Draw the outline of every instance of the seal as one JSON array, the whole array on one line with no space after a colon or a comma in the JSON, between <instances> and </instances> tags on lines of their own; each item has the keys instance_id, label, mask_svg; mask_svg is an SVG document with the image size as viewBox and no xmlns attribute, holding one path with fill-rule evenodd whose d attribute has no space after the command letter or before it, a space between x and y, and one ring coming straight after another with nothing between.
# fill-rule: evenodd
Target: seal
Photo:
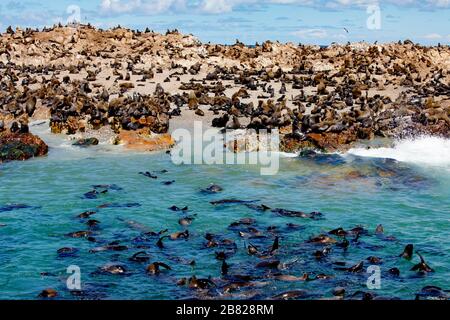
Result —
<instances>
[{"instance_id":1,"label":"seal","mask_svg":"<svg viewBox=\"0 0 450 320\"><path fill-rule=\"evenodd\" d=\"M131 261L141 263L148 262L151 256L144 251L141 251L134 254L133 255L133 256L128 259Z\"/></svg>"},{"instance_id":2,"label":"seal","mask_svg":"<svg viewBox=\"0 0 450 320\"><path fill-rule=\"evenodd\" d=\"M300 298L304 298L307 296L307 292L304 290L291 290L293 291L289 291L278 294L272 297L273 300L292 300Z\"/></svg>"},{"instance_id":3,"label":"seal","mask_svg":"<svg viewBox=\"0 0 450 320\"><path fill-rule=\"evenodd\" d=\"M413 244L409 244L405 246L404 250L400 255L400 257L405 258L403 259L411 260L413 255L413 248L414 248Z\"/></svg>"},{"instance_id":4,"label":"seal","mask_svg":"<svg viewBox=\"0 0 450 320\"><path fill-rule=\"evenodd\" d=\"M212 184L206 188L201 190L202 193L209 194L213 194L218 193L223 191L223 188L218 185L214 184Z\"/></svg>"},{"instance_id":5,"label":"seal","mask_svg":"<svg viewBox=\"0 0 450 320\"><path fill-rule=\"evenodd\" d=\"M434 271L425 261L422 255L418 252L416 252L420 259L420 263L419 263L415 265L411 268L411 271L417 271L423 273L427 273L434 272Z\"/></svg>"},{"instance_id":6,"label":"seal","mask_svg":"<svg viewBox=\"0 0 450 320\"><path fill-rule=\"evenodd\" d=\"M122 265L116 264L108 264L106 265L101 267L100 270L101 273L105 273L113 275L125 275L127 272L126 268Z\"/></svg>"},{"instance_id":7,"label":"seal","mask_svg":"<svg viewBox=\"0 0 450 320\"><path fill-rule=\"evenodd\" d=\"M92 235L92 231L78 231L74 232L66 234L67 237L74 238L87 238Z\"/></svg>"},{"instance_id":8,"label":"seal","mask_svg":"<svg viewBox=\"0 0 450 320\"><path fill-rule=\"evenodd\" d=\"M186 230L182 232L176 232L169 235L169 238L172 240L185 239L189 238L189 232L190 231Z\"/></svg>"},{"instance_id":9,"label":"seal","mask_svg":"<svg viewBox=\"0 0 450 320\"><path fill-rule=\"evenodd\" d=\"M227 275L228 273L229 267L231 267L227 264L225 259L222 260L221 270L221 274L223 275Z\"/></svg>"},{"instance_id":10,"label":"seal","mask_svg":"<svg viewBox=\"0 0 450 320\"><path fill-rule=\"evenodd\" d=\"M38 297L43 298L54 298L58 296L58 292L56 290L51 288L48 288L43 290L39 293Z\"/></svg>"},{"instance_id":11,"label":"seal","mask_svg":"<svg viewBox=\"0 0 450 320\"><path fill-rule=\"evenodd\" d=\"M326 235L319 235L309 239L307 242L309 243L320 244L334 244L338 242L334 239Z\"/></svg>"},{"instance_id":12,"label":"seal","mask_svg":"<svg viewBox=\"0 0 450 320\"><path fill-rule=\"evenodd\" d=\"M58 257L62 258L69 257L74 257L79 250L75 248L65 247L58 249L57 252Z\"/></svg>"},{"instance_id":13,"label":"seal","mask_svg":"<svg viewBox=\"0 0 450 320\"><path fill-rule=\"evenodd\" d=\"M247 204L256 202L259 200L247 200L229 199L224 199L216 201L211 201L210 204L215 205L220 205L237 204Z\"/></svg>"},{"instance_id":14,"label":"seal","mask_svg":"<svg viewBox=\"0 0 450 320\"><path fill-rule=\"evenodd\" d=\"M86 219L90 217L90 216L95 214L98 212L94 211L86 211L82 213L77 216L78 218L82 219Z\"/></svg>"},{"instance_id":15,"label":"seal","mask_svg":"<svg viewBox=\"0 0 450 320\"><path fill-rule=\"evenodd\" d=\"M349 233L344 230L344 229L340 227L340 228L335 229L328 232L328 234L335 235L340 237L344 237Z\"/></svg>"},{"instance_id":16,"label":"seal","mask_svg":"<svg viewBox=\"0 0 450 320\"><path fill-rule=\"evenodd\" d=\"M167 270L172 270L172 268L168 265L162 262L154 262L146 267L146 271L148 274L155 275L160 274L161 270L161 266L162 267Z\"/></svg>"},{"instance_id":17,"label":"seal","mask_svg":"<svg viewBox=\"0 0 450 320\"><path fill-rule=\"evenodd\" d=\"M193 216L189 216L182 218L181 217L178 221L179 224L185 227L186 227L192 224L193 220L195 220L195 216L197 215L191 215Z\"/></svg>"},{"instance_id":18,"label":"seal","mask_svg":"<svg viewBox=\"0 0 450 320\"><path fill-rule=\"evenodd\" d=\"M148 171L144 172L139 172L139 174L152 179L158 179L158 176L155 175Z\"/></svg>"},{"instance_id":19,"label":"seal","mask_svg":"<svg viewBox=\"0 0 450 320\"><path fill-rule=\"evenodd\" d=\"M175 212L183 211L187 211L189 210L188 206L183 207L181 208L177 206L174 205L174 206L169 207L168 209Z\"/></svg>"},{"instance_id":20,"label":"seal","mask_svg":"<svg viewBox=\"0 0 450 320\"><path fill-rule=\"evenodd\" d=\"M279 245L279 238L280 237L276 236L272 246L270 250L270 254L274 254L274 252L278 250L280 246Z\"/></svg>"},{"instance_id":21,"label":"seal","mask_svg":"<svg viewBox=\"0 0 450 320\"><path fill-rule=\"evenodd\" d=\"M188 284L189 288L194 289L209 289L213 287L216 287L216 285L211 279L207 279L197 278L195 275L188 279Z\"/></svg>"},{"instance_id":22,"label":"seal","mask_svg":"<svg viewBox=\"0 0 450 320\"><path fill-rule=\"evenodd\" d=\"M157 242L156 244L158 248L163 249L164 247L163 240L166 238L170 238L170 236L162 236L164 237L160 237Z\"/></svg>"}]
</instances>

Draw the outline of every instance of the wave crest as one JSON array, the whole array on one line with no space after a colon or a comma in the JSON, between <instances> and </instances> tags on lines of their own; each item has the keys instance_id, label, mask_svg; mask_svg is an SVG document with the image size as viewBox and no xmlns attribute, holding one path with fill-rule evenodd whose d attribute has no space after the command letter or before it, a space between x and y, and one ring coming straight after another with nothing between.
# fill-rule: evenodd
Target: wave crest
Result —
<instances>
[{"instance_id":1,"label":"wave crest","mask_svg":"<svg viewBox=\"0 0 450 320\"><path fill-rule=\"evenodd\" d=\"M401 162L402 162L433 166L450 166L450 139L446 139L438 137L423 136L416 138L396 141L392 147L370 148L353 148L348 151L347 154L363 157L382 158L394 159Z\"/></svg>"}]
</instances>

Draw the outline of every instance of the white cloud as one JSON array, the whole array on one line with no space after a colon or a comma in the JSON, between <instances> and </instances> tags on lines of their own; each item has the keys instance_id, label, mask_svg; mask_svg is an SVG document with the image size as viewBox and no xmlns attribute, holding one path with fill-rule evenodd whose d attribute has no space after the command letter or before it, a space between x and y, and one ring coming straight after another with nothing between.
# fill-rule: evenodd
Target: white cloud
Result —
<instances>
[{"instance_id":1,"label":"white cloud","mask_svg":"<svg viewBox=\"0 0 450 320\"><path fill-rule=\"evenodd\" d=\"M233 6L235 1L221 0L204 0L201 6L201 10L207 13L214 13L212 14L229 12L233 10Z\"/></svg>"},{"instance_id":2,"label":"white cloud","mask_svg":"<svg viewBox=\"0 0 450 320\"><path fill-rule=\"evenodd\" d=\"M314 38L323 39L329 36L327 31L323 29L301 29L291 33L293 34L293 35L300 38L305 39L309 39Z\"/></svg>"},{"instance_id":3,"label":"white cloud","mask_svg":"<svg viewBox=\"0 0 450 320\"><path fill-rule=\"evenodd\" d=\"M233 0L203 0L200 5L200 9L202 12L214 14L224 13L233 11L236 6L250 4L267 3L267 0ZM279 0L272 0L268 2L281 1ZM293 0L286 0L291 1Z\"/></svg>"},{"instance_id":4,"label":"white cloud","mask_svg":"<svg viewBox=\"0 0 450 320\"><path fill-rule=\"evenodd\" d=\"M179 11L185 9L186 5L186 0L124 0L126 1L118 0L102 0L100 5L100 9L103 14L120 14L135 13L152 14L156 14L164 12L171 10L175 10Z\"/></svg>"},{"instance_id":5,"label":"white cloud","mask_svg":"<svg viewBox=\"0 0 450 320\"><path fill-rule=\"evenodd\" d=\"M431 33L423 36L424 39L433 40L442 39L443 37L443 36L437 33Z\"/></svg>"},{"instance_id":6,"label":"white cloud","mask_svg":"<svg viewBox=\"0 0 450 320\"><path fill-rule=\"evenodd\" d=\"M450 7L450 0L427 0L426 2L432 5L439 7Z\"/></svg>"},{"instance_id":7,"label":"white cloud","mask_svg":"<svg viewBox=\"0 0 450 320\"><path fill-rule=\"evenodd\" d=\"M155 14L171 11L182 11L189 7L197 11L210 14L218 14L232 12L237 6L242 5L272 4L299 5L309 6L319 8L329 8L336 9L348 7L363 7L372 4L390 4L400 6L410 6L434 8L445 8L450 7L450 0L353 0L260 0L101 0L100 12L104 14L123 14L132 13Z\"/></svg>"}]
</instances>

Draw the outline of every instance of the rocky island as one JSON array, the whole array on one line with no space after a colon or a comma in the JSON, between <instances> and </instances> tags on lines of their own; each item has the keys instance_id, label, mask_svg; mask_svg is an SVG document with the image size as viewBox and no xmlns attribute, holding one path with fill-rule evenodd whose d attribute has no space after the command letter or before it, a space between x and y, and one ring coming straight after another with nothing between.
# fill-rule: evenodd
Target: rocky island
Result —
<instances>
[{"instance_id":1,"label":"rocky island","mask_svg":"<svg viewBox=\"0 0 450 320\"><path fill-rule=\"evenodd\" d=\"M378 137L400 137L427 134L448 137L450 133L450 46L425 47L407 40L389 44L358 43L325 47L269 42L248 46L238 41L231 46L200 43L193 35L184 35L175 30L160 34L150 30L138 31L118 27L108 30L78 24L48 28L41 30L9 28L0 38L0 68L1 72L0 121L2 160L22 159L46 154L46 149L37 138L29 136L28 127L31 121L48 121L52 133L65 134L73 140L96 139L102 143L123 144L132 149L145 151L164 150L172 147L174 142L170 135L173 126L183 126L195 120L201 120L205 126L232 129L280 129L282 151L295 152L307 147L329 151L344 150L356 141ZM20 141L32 149L22 152L5 152L21 136Z\"/></svg>"}]
</instances>

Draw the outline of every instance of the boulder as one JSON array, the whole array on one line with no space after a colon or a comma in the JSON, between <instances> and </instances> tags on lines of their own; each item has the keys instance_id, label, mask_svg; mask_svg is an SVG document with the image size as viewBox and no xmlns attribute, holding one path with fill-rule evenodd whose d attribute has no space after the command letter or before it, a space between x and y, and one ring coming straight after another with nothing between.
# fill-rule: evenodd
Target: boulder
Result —
<instances>
[{"instance_id":1,"label":"boulder","mask_svg":"<svg viewBox=\"0 0 450 320\"><path fill-rule=\"evenodd\" d=\"M116 144L123 144L126 148L131 150L143 152L156 151L168 150L174 146L175 142L170 134L155 134L149 133L145 130L141 129L136 131L122 130L118 136Z\"/></svg>"},{"instance_id":2,"label":"boulder","mask_svg":"<svg viewBox=\"0 0 450 320\"><path fill-rule=\"evenodd\" d=\"M280 151L294 153L305 149L316 149L326 151L328 152L341 151L348 149L352 144L358 140L358 133L354 130L350 129L339 133L311 133L301 138L291 134L283 135L280 142Z\"/></svg>"},{"instance_id":3,"label":"boulder","mask_svg":"<svg viewBox=\"0 0 450 320\"><path fill-rule=\"evenodd\" d=\"M30 158L42 156L46 155L48 152L48 147L43 140L36 136L30 133L13 133L8 131L0 134L0 162L18 160L26 160Z\"/></svg>"},{"instance_id":4,"label":"boulder","mask_svg":"<svg viewBox=\"0 0 450 320\"><path fill-rule=\"evenodd\" d=\"M85 139L80 139L74 143L72 144L75 146L85 147L98 145L99 144L99 140L96 138L83 138Z\"/></svg>"},{"instance_id":5,"label":"boulder","mask_svg":"<svg viewBox=\"0 0 450 320\"><path fill-rule=\"evenodd\" d=\"M336 151L344 149L350 145L351 143L356 142L358 138L357 133L353 130L347 130L340 133L311 133L307 135L307 140L311 142L316 147L319 149L329 151Z\"/></svg>"}]
</instances>

